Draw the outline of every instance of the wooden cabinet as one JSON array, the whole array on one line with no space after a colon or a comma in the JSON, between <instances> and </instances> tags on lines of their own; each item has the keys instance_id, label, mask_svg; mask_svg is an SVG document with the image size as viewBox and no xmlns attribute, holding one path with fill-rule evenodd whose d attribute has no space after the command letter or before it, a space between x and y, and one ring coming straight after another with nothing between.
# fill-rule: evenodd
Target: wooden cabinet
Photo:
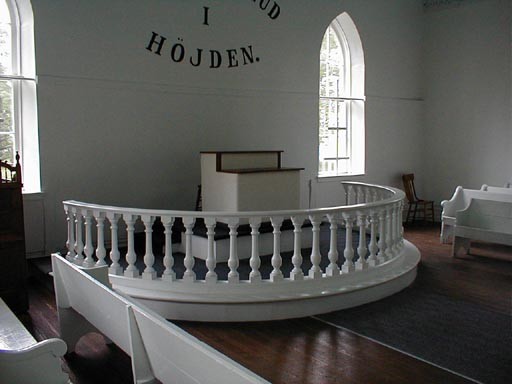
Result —
<instances>
[{"instance_id":1,"label":"wooden cabinet","mask_svg":"<svg viewBox=\"0 0 512 384\"><path fill-rule=\"evenodd\" d=\"M22 190L21 169L19 162L19 156L17 153L16 158L16 165L12 166L5 162L0 161L0 296L14 312L22 312L28 310L28 298L26 286L27 272L27 264L25 252L25 244L23 210Z\"/></svg>"}]
</instances>

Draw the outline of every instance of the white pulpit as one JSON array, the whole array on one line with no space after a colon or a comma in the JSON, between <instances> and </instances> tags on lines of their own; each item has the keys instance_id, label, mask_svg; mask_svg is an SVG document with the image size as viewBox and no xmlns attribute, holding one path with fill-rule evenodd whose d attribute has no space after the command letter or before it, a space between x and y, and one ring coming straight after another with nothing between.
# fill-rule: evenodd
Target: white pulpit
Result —
<instances>
[{"instance_id":1,"label":"white pulpit","mask_svg":"<svg viewBox=\"0 0 512 384\"><path fill-rule=\"evenodd\" d=\"M300 209L300 172L304 168L282 168L281 163L281 155L283 151L225 151L221 152L201 152L201 176L202 208L206 211L260 211Z\"/></svg>"}]
</instances>

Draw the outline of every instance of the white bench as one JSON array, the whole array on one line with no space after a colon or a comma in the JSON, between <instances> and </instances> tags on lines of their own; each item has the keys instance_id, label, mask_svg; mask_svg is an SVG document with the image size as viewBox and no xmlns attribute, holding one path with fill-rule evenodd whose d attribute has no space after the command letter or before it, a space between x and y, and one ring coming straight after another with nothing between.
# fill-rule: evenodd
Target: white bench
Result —
<instances>
[{"instance_id":1,"label":"white bench","mask_svg":"<svg viewBox=\"0 0 512 384\"><path fill-rule=\"evenodd\" d=\"M69 262L57 254L52 254L52 264L61 336L71 351L80 337L91 331L99 332L107 337L131 357L134 383L152 383L157 379L163 383L198 384L252 384L269 382L207 345L147 308L134 299L123 296L111 290L108 280L108 266L83 269Z\"/></svg>"},{"instance_id":2,"label":"white bench","mask_svg":"<svg viewBox=\"0 0 512 384\"><path fill-rule=\"evenodd\" d=\"M0 383L18 384L52 383L51 384L69 383L68 375L63 372L61 368L61 358L66 352L66 345L62 340L55 338L37 342L18 319L10 310L3 300L0 298Z\"/></svg>"},{"instance_id":3,"label":"white bench","mask_svg":"<svg viewBox=\"0 0 512 384\"><path fill-rule=\"evenodd\" d=\"M512 188L508 187L500 187L490 186L486 184L483 184L481 188L482 191L486 191L496 193L501 193L512 194Z\"/></svg>"},{"instance_id":4,"label":"white bench","mask_svg":"<svg viewBox=\"0 0 512 384\"><path fill-rule=\"evenodd\" d=\"M442 209L441 221L442 219L441 236L441 243L448 243L453 234L453 228L456 222L456 212L465 209L469 206L472 199L475 198L483 200L500 201L512 203L512 193L499 193L490 191L482 190L465 189L459 185L456 189L454 194L450 200L445 200L441 202Z\"/></svg>"},{"instance_id":5,"label":"white bench","mask_svg":"<svg viewBox=\"0 0 512 384\"><path fill-rule=\"evenodd\" d=\"M471 240L477 240L508 245L512 245L512 203L508 202L477 199L473 198L467 208L456 213L456 222L453 232L454 237L452 251L452 255L456 256L459 249L462 247L469 253Z\"/></svg>"}]
</instances>

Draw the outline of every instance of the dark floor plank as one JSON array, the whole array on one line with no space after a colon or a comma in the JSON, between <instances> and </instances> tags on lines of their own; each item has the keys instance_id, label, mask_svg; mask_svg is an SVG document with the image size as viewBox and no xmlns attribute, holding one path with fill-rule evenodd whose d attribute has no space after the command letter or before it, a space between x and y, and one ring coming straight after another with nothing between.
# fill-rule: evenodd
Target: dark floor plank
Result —
<instances>
[{"instance_id":1,"label":"dark floor plank","mask_svg":"<svg viewBox=\"0 0 512 384\"><path fill-rule=\"evenodd\" d=\"M435 382L464 383L468 381L428 364L344 330L336 328L313 318L300 319L272 322L244 323L206 323L178 322L179 326L273 383L329 383L431 383Z\"/></svg>"}]
</instances>

